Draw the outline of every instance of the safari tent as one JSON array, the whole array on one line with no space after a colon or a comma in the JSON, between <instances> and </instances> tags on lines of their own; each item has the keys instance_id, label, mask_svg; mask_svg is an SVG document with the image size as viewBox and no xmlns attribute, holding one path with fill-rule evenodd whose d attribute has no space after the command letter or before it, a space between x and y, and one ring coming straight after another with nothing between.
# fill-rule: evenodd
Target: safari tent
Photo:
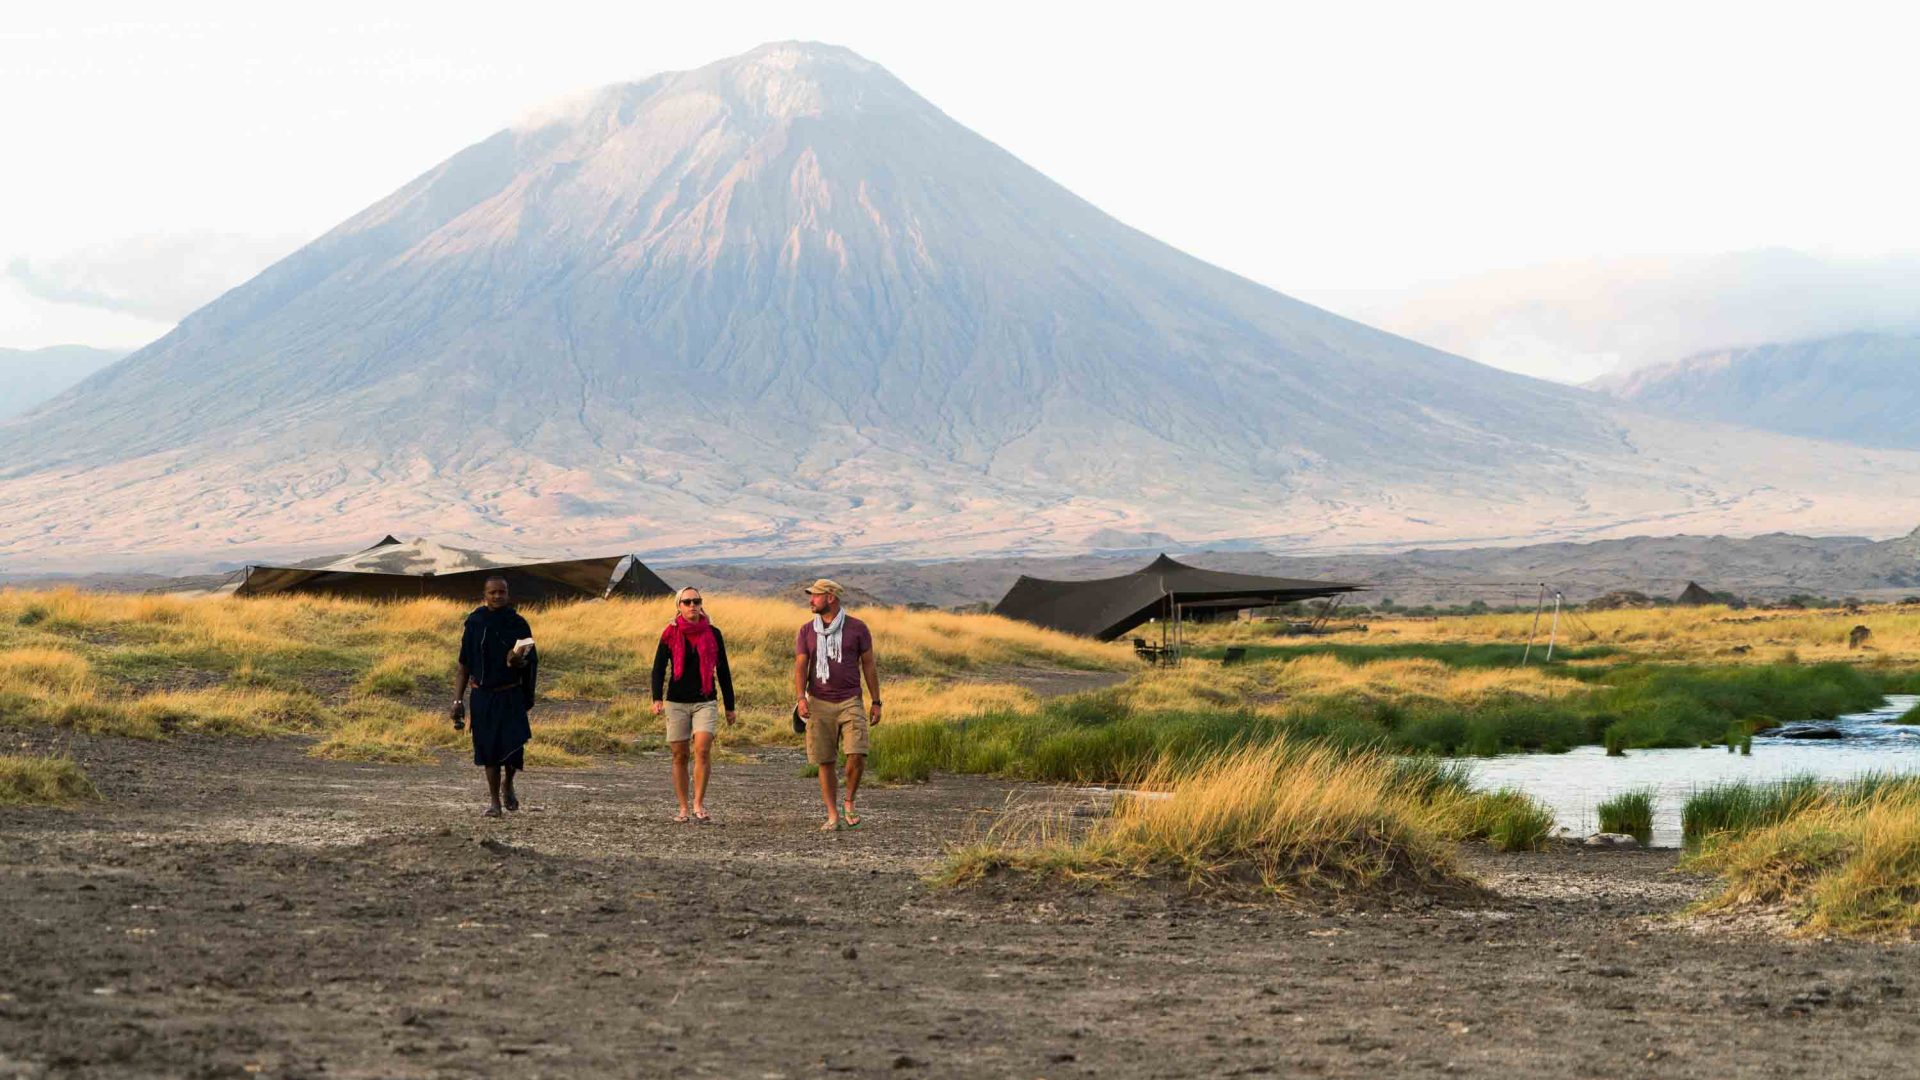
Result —
<instances>
[{"instance_id":1,"label":"safari tent","mask_svg":"<svg viewBox=\"0 0 1920 1080\"><path fill-rule=\"evenodd\" d=\"M1111 642L1153 618L1175 619L1186 611L1254 608L1357 591L1358 585L1209 570L1186 565L1163 554L1146 567L1127 575L1083 581L1063 581L1021 576L992 611L999 614L1049 628Z\"/></svg>"},{"instance_id":2,"label":"safari tent","mask_svg":"<svg viewBox=\"0 0 1920 1080\"><path fill-rule=\"evenodd\" d=\"M542 561L452 547L421 539L403 542L390 535L362 551L287 566L249 565L232 591L237 596L257 596L286 593L315 593L369 599L407 599L419 597L477 600L488 577L504 576L516 601L669 595L673 590L634 554Z\"/></svg>"},{"instance_id":3,"label":"safari tent","mask_svg":"<svg viewBox=\"0 0 1920 1080\"><path fill-rule=\"evenodd\" d=\"M1710 592L1695 582L1689 581L1685 588L1675 601L1677 606L1703 606L1715 604L1719 602Z\"/></svg>"}]
</instances>

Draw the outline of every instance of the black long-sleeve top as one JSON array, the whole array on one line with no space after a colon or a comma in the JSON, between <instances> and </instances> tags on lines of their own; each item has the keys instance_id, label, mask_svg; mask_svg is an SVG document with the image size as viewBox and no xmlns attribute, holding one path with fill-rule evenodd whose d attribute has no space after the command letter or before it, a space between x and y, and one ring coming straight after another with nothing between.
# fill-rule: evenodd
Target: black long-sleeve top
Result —
<instances>
[{"instance_id":1,"label":"black long-sleeve top","mask_svg":"<svg viewBox=\"0 0 1920 1080\"><path fill-rule=\"evenodd\" d=\"M702 693L698 654L691 642L686 643L687 654L680 676L669 680L668 676L672 669L671 649L664 639L657 646L651 673L652 700L662 700L665 687L664 700L682 703L693 703L715 701L715 693ZM716 647L715 687L727 712L735 709L735 698L724 639L719 629L715 626L712 630Z\"/></svg>"}]
</instances>

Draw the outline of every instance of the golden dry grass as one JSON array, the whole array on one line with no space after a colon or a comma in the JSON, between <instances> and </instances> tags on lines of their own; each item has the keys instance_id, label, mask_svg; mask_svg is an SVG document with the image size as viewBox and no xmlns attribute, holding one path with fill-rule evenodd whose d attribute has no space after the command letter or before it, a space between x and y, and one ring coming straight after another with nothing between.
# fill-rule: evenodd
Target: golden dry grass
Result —
<instances>
[{"instance_id":1,"label":"golden dry grass","mask_svg":"<svg viewBox=\"0 0 1920 1080\"><path fill-rule=\"evenodd\" d=\"M1416 892L1464 892L1473 886L1455 867L1448 840L1470 831L1464 795L1439 803L1404 780L1391 758L1371 753L1342 753L1330 747L1280 739L1188 762L1165 761L1146 772L1135 787L1148 794L1119 800L1111 817L1078 836L1056 819L1031 819L980 844L955 850L940 880L962 885L1009 870L1073 879L1171 878L1201 892L1253 893L1288 901L1332 894L1386 895Z\"/></svg>"},{"instance_id":2,"label":"golden dry grass","mask_svg":"<svg viewBox=\"0 0 1920 1080\"><path fill-rule=\"evenodd\" d=\"M1878 606L1853 614L1837 609L1797 611L1735 611L1719 606L1582 612L1561 617L1559 643L1574 646L1600 645L1620 647L1632 655L1660 659L1768 663L1790 658L1808 662L1831 660L1920 662L1920 608ZM1365 635L1349 635L1341 639L1374 644L1401 642L1525 642L1534 619L1531 613L1411 619L1373 619ZM1854 626L1865 624L1873 631L1869 650L1848 649L1848 634ZM1544 642L1548 620L1542 619L1539 641ZM1740 646L1752 651L1734 654Z\"/></svg>"},{"instance_id":3,"label":"golden dry grass","mask_svg":"<svg viewBox=\"0 0 1920 1080\"><path fill-rule=\"evenodd\" d=\"M1141 711L1178 710L1206 703L1236 708L1289 701L1358 695L1385 700L1429 699L1452 702L1469 702L1493 696L1515 696L1547 700L1590 693L1590 685L1553 674L1548 668L1457 668L1430 659L1394 659L1360 662L1324 655L1305 655L1294 658L1257 661L1228 667L1196 662L1178 668L1147 668L1132 675L1119 691L1126 706Z\"/></svg>"},{"instance_id":4,"label":"golden dry grass","mask_svg":"<svg viewBox=\"0 0 1920 1080\"><path fill-rule=\"evenodd\" d=\"M1850 796L1845 788L1829 788L1808 800L1786 819L1744 834L1724 834L1710 839L1690 860L1693 866L1718 872L1725 881L1720 892L1697 908L1708 913L1758 909L1785 912L1802 933L1911 938L1920 928L1920 788L1911 783L1895 783L1864 797Z\"/></svg>"},{"instance_id":5,"label":"golden dry grass","mask_svg":"<svg viewBox=\"0 0 1920 1080\"><path fill-rule=\"evenodd\" d=\"M320 597L191 599L100 593L0 590L0 723L60 725L93 732L152 738L178 731L242 735L318 732L317 754L366 760L420 761L459 743L459 737L428 703L449 695L460 626L470 606L432 599L386 604ZM549 722L536 710L536 761L577 765L583 756L657 744L660 723L647 713L648 675L659 633L674 611L670 599L565 604L526 610L543 650L543 699L568 704L565 722ZM1124 650L990 616L874 609L858 612L875 633L891 721L937 720L1031 701L1030 693L991 680L1004 668L1110 669L1133 665ZM713 593L708 608L727 636L741 722L722 735L733 742L795 742L788 723L793 637L807 615L803 603Z\"/></svg>"}]
</instances>

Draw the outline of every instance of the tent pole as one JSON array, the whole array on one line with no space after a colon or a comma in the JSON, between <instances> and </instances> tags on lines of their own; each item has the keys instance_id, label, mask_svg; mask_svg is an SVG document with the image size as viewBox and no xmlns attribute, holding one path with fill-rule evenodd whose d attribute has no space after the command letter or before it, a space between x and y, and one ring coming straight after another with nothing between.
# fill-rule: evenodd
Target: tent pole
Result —
<instances>
[{"instance_id":1,"label":"tent pole","mask_svg":"<svg viewBox=\"0 0 1920 1080\"><path fill-rule=\"evenodd\" d=\"M1550 632L1549 642L1545 659L1549 664L1552 660L1555 644L1557 637L1557 629L1563 597L1562 593L1556 591L1554 595L1555 603Z\"/></svg>"},{"instance_id":2,"label":"tent pole","mask_svg":"<svg viewBox=\"0 0 1920 1080\"><path fill-rule=\"evenodd\" d=\"M1179 667L1183 660L1183 650L1184 632L1181 607L1176 596L1173 600L1174 622L1174 665Z\"/></svg>"},{"instance_id":3,"label":"tent pole","mask_svg":"<svg viewBox=\"0 0 1920 1080\"><path fill-rule=\"evenodd\" d=\"M1535 638L1546 596L1547 587L1544 582L1540 586L1540 592L1535 615L1523 655L1522 666L1527 665L1530 655L1531 646Z\"/></svg>"}]
</instances>

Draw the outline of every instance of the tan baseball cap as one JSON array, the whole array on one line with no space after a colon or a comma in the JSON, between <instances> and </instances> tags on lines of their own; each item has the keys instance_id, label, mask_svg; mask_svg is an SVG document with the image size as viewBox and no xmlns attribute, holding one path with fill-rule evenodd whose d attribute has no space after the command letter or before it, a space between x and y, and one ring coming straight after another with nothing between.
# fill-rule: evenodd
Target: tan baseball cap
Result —
<instances>
[{"instance_id":1,"label":"tan baseball cap","mask_svg":"<svg viewBox=\"0 0 1920 1080\"><path fill-rule=\"evenodd\" d=\"M840 599L844 591L842 586L833 580L823 578L817 580L803 591L809 595L822 594L829 594Z\"/></svg>"}]
</instances>

